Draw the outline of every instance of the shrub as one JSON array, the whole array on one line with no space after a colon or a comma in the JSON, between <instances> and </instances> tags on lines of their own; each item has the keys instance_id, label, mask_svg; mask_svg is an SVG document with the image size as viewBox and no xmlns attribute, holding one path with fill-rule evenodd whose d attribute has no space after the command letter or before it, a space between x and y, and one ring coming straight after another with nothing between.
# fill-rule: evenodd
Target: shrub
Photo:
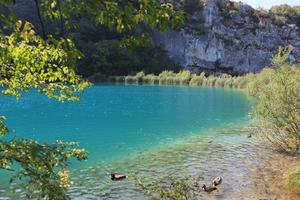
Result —
<instances>
[{"instance_id":1,"label":"shrub","mask_svg":"<svg viewBox=\"0 0 300 200\"><path fill-rule=\"evenodd\" d=\"M215 83L217 79L217 77L211 75L211 76L208 77L204 79L204 80L202 85L208 87L214 87L215 85Z\"/></svg>"},{"instance_id":2,"label":"shrub","mask_svg":"<svg viewBox=\"0 0 300 200\"><path fill-rule=\"evenodd\" d=\"M152 84L158 84L159 82L158 76L156 76L153 74L149 74L143 77L143 83Z\"/></svg>"},{"instance_id":3,"label":"shrub","mask_svg":"<svg viewBox=\"0 0 300 200\"><path fill-rule=\"evenodd\" d=\"M265 140L279 149L288 152L300 152L300 75L299 77L300 71L299 66L295 66L283 65L270 77L262 79L267 79L269 83L261 87L256 91L258 99L258 101L253 113L258 124L258 134Z\"/></svg>"},{"instance_id":4,"label":"shrub","mask_svg":"<svg viewBox=\"0 0 300 200\"><path fill-rule=\"evenodd\" d=\"M247 85L247 93L251 96L258 96L263 87L264 87L269 84L272 80L273 75L274 77L275 71L275 70L271 68L264 68L259 74L254 77L252 81L250 81Z\"/></svg>"},{"instance_id":5,"label":"shrub","mask_svg":"<svg viewBox=\"0 0 300 200\"><path fill-rule=\"evenodd\" d=\"M300 193L300 169L299 167L295 169L290 172L289 171L288 178L288 186L291 191Z\"/></svg>"},{"instance_id":6,"label":"shrub","mask_svg":"<svg viewBox=\"0 0 300 200\"><path fill-rule=\"evenodd\" d=\"M227 79L231 79L231 76L226 74L222 74L221 76L217 78L215 83L215 87L225 87L225 83Z\"/></svg>"},{"instance_id":7,"label":"shrub","mask_svg":"<svg viewBox=\"0 0 300 200\"><path fill-rule=\"evenodd\" d=\"M174 71L170 71L164 70L166 71L161 72L158 77L159 79L159 84L172 84L173 82L173 77L176 77L176 73Z\"/></svg>"},{"instance_id":8,"label":"shrub","mask_svg":"<svg viewBox=\"0 0 300 200\"><path fill-rule=\"evenodd\" d=\"M126 76L125 79L125 83L127 84L138 83L138 81L137 77L133 76Z\"/></svg>"},{"instance_id":9,"label":"shrub","mask_svg":"<svg viewBox=\"0 0 300 200\"><path fill-rule=\"evenodd\" d=\"M300 65L291 65L285 64L291 51L291 48L280 48L277 55L274 56L272 62L272 67L263 70L255 79L255 80L248 84L248 93L257 97L258 101L252 113L253 118L257 124L256 131L260 137L278 149L287 152L300 153L300 71Z\"/></svg>"},{"instance_id":10,"label":"shrub","mask_svg":"<svg viewBox=\"0 0 300 200\"><path fill-rule=\"evenodd\" d=\"M275 24L279 26L282 26L286 24L288 19L284 16L281 16L275 15Z\"/></svg>"},{"instance_id":11,"label":"shrub","mask_svg":"<svg viewBox=\"0 0 300 200\"><path fill-rule=\"evenodd\" d=\"M272 67L276 69L277 68L281 66L288 60L289 56L293 50L293 47L291 46L287 47L279 47L278 52L277 54L272 57Z\"/></svg>"},{"instance_id":12,"label":"shrub","mask_svg":"<svg viewBox=\"0 0 300 200\"><path fill-rule=\"evenodd\" d=\"M179 81L180 84L189 84L190 80L191 80L192 76L191 72L187 70L183 70L185 71L179 71L181 72L177 73L176 77Z\"/></svg>"},{"instance_id":13,"label":"shrub","mask_svg":"<svg viewBox=\"0 0 300 200\"><path fill-rule=\"evenodd\" d=\"M272 12L279 15L283 15L296 17L300 17L300 6L291 6L286 4L282 4L284 5L273 6L271 9Z\"/></svg>"},{"instance_id":14,"label":"shrub","mask_svg":"<svg viewBox=\"0 0 300 200\"><path fill-rule=\"evenodd\" d=\"M202 86L203 81L205 78L205 73L203 72L198 76L193 76L189 83L189 85L194 86Z\"/></svg>"},{"instance_id":15,"label":"shrub","mask_svg":"<svg viewBox=\"0 0 300 200\"><path fill-rule=\"evenodd\" d=\"M135 75L135 79L136 78L138 83L142 83L143 81L144 76L145 78L145 74L142 70L141 72L139 72Z\"/></svg>"}]
</instances>

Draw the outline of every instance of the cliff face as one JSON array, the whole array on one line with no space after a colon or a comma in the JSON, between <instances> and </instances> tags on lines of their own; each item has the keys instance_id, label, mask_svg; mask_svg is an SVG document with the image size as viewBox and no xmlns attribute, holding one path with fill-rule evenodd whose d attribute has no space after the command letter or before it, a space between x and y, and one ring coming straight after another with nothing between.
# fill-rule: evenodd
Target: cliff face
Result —
<instances>
[{"instance_id":1,"label":"cliff face","mask_svg":"<svg viewBox=\"0 0 300 200\"><path fill-rule=\"evenodd\" d=\"M258 72L264 67L270 65L272 55L274 55L279 46L284 46L292 45L294 49L290 58L291 61L300 60L300 19L290 20L280 24L276 15L270 12L256 10L248 5L240 3L234 3L227 0L172 0L178 4L189 1L190 5L184 7L191 17L189 19L182 30L178 31L172 31L165 34L157 32L153 33L154 39L157 45L162 44L166 49L170 57L176 62L187 69L196 72L206 71L211 73L220 72L224 72L234 74L241 74L249 72ZM36 10L33 1L17 0L16 5L12 7L20 18L28 20L32 22L40 33L41 31ZM55 30L56 23L49 24L45 21L48 33ZM200 1L206 2L198 5Z\"/></svg>"},{"instance_id":2,"label":"cliff face","mask_svg":"<svg viewBox=\"0 0 300 200\"><path fill-rule=\"evenodd\" d=\"M276 51L279 46L285 46L292 45L294 49L290 58L291 61L300 60L300 28L295 24L278 25L276 22L276 16L270 12L256 10L249 6L241 3L226 2L225 4L223 0L208 0L202 7L191 13L191 17L188 21L183 29L179 31L174 31L164 34L157 32L153 33L156 43L164 45L171 58L186 68L196 72L204 71L213 72L225 72L235 74L240 74L250 72L257 72L270 64L272 56Z\"/></svg>"}]
</instances>

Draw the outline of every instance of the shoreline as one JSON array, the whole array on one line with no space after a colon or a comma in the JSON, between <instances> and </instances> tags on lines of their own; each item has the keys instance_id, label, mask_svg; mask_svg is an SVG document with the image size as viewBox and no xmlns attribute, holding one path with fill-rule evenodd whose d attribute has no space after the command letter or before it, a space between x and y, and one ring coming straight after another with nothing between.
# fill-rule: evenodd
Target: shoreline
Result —
<instances>
[{"instance_id":1,"label":"shoreline","mask_svg":"<svg viewBox=\"0 0 300 200\"><path fill-rule=\"evenodd\" d=\"M222 176L224 179L219 191L211 194L201 193L201 198L210 199L220 198L225 199L272 199L293 200L300 197L299 195L288 191L283 183L285 167L295 165L300 162L300 158L294 158L283 155L264 145L256 138L247 138L247 120L243 123L235 124L228 124L228 126L203 133L189 136L182 138L175 142L170 144L163 144L149 150L134 154L124 159L114 163L104 163L82 169L72 170L72 179L76 184L68 190L72 199L89 198L103 198L120 199L122 194L122 199L146 199L142 190L135 186L134 182L130 178L122 182L111 182L109 178L108 173L112 171L120 172L130 176L135 175L139 177L144 177L149 182L154 181L162 177L201 177L200 184L206 183L216 176ZM14 191L14 195L23 195L22 190L14 189L13 186L9 187ZM0 196L7 195L7 191L0 191Z\"/></svg>"},{"instance_id":2,"label":"shoreline","mask_svg":"<svg viewBox=\"0 0 300 200\"><path fill-rule=\"evenodd\" d=\"M182 143L175 144L151 151L147 151L109 166L98 166L92 167L86 170L76 171L77 174L85 174L74 178L83 181L75 186L75 190L71 189L70 195L76 199L77 189L81 188L80 195L89 194L99 195L104 198L120 198L120 194L125 196L129 195L132 198L121 198L126 199L145 199L141 190L135 186L130 179L123 182L112 183L107 176L104 169L108 172L112 170L115 171L144 178L149 182L156 180L162 177L202 177L200 183L206 183L216 176L222 176L224 180L219 192L210 195L204 194L205 199L213 199L221 195L223 199L285 199L295 199L300 196L291 192L288 192L282 183L283 177L279 177L284 169L276 167L289 165L293 162L299 162L299 157L295 160L278 153L267 147L262 145L256 138L247 139L247 135L239 130L234 130L227 129L213 134L201 135L198 139L192 138Z\"/></svg>"}]
</instances>

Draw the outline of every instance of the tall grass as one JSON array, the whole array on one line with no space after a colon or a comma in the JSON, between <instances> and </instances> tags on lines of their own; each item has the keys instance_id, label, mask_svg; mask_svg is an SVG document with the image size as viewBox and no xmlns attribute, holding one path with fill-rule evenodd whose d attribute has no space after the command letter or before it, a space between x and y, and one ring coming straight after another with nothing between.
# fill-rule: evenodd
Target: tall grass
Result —
<instances>
[{"instance_id":1,"label":"tall grass","mask_svg":"<svg viewBox=\"0 0 300 200\"><path fill-rule=\"evenodd\" d=\"M189 71L185 70L179 71L181 72L176 73L173 71L169 71L167 70L162 72L158 75L151 74L147 74L147 75L143 72L139 72L135 75L109 77L109 81L120 83L133 84L141 84L164 85L184 85L195 86L212 87L227 88L231 88L246 89L250 83L255 82L257 77L253 74L248 74L244 76L239 76L237 77L225 74L218 76L212 76L214 75L207 76L203 71L200 75L193 74Z\"/></svg>"},{"instance_id":2,"label":"tall grass","mask_svg":"<svg viewBox=\"0 0 300 200\"><path fill-rule=\"evenodd\" d=\"M287 184L289 189L294 192L300 193L300 167L299 167L297 168L296 168L290 171L288 174L287 180L288 182Z\"/></svg>"}]
</instances>

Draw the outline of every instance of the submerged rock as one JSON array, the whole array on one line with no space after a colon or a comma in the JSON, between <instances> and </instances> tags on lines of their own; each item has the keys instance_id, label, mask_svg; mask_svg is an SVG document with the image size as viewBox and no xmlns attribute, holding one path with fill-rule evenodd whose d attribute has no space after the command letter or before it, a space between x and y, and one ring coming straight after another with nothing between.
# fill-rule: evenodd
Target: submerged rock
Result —
<instances>
[{"instance_id":1,"label":"submerged rock","mask_svg":"<svg viewBox=\"0 0 300 200\"><path fill-rule=\"evenodd\" d=\"M179 31L173 31L164 34L156 31L153 34L157 45L164 45L171 58L182 66L195 72L205 71L210 72L225 72L233 74L241 74L249 72L258 72L264 67L270 65L272 56L276 51L279 46L285 46L292 45L294 49L290 58L291 61L300 60L300 28L294 24L288 24L281 26L276 24L274 15L269 11L261 11L253 9L251 6L241 3L219 0L208 0L202 7L191 13L191 17L185 25L183 29Z\"/></svg>"}]
</instances>

